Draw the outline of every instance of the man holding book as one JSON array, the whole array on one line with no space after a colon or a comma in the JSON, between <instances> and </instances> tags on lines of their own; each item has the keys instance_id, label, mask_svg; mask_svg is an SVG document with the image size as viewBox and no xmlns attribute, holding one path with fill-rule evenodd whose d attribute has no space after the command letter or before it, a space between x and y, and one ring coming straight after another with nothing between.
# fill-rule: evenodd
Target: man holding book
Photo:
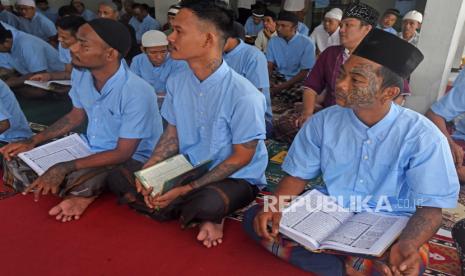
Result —
<instances>
[{"instance_id":1,"label":"man holding book","mask_svg":"<svg viewBox=\"0 0 465 276\"><path fill-rule=\"evenodd\" d=\"M435 126L420 114L392 103L404 85L402 79L410 75L423 58L421 52L413 46L391 34L374 28L364 39L347 62L342 65L336 85L337 105L326 109L313 116L306 122L294 141L282 167L289 175L281 181L273 199L300 195L304 190L306 182L322 173L326 186L323 193L341 199L344 208L353 208L353 197L362 199L361 212L376 208L381 203L389 208L382 209L391 215L401 215L409 217L408 223L382 260L371 261L360 257L313 253L293 242L283 239L278 233L282 214L277 203L271 205L277 209L260 210L255 208L246 213L245 226L247 231L255 240L260 241L270 249L280 247L278 255L305 270L322 275L344 275L344 273L361 272L365 275L419 275L428 261L427 243L440 227L442 219L441 208L454 208L457 202L459 186L452 157L446 139ZM317 221L313 223L329 223Z\"/></svg>"},{"instance_id":2,"label":"man holding book","mask_svg":"<svg viewBox=\"0 0 465 276\"><path fill-rule=\"evenodd\" d=\"M81 136L93 154L87 157L55 164L31 184L23 193L33 192L35 200L49 193L57 194L66 198L48 213L63 222L79 218L86 209L104 189L108 173L113 167L126 162L146 162L162 131L162 124L156 102L155 92L151 86L128 69L123 59L130 46L129 32L123 24L109 19L96 19L81 26L77 34L78 42L71 46L73 67L72 88L69 94L74 108L66 115L44 131L27 140L10 144L0 149L5 159L11 162L17 162L15 155L28 151L38 145L66 134L82 124L87 117L88 123L86 134Z\"/></svg>"},{"instance_id":3,"label":"man holding book","mask_svg":"<svg viewBox=\"0 0 465 276\"><path fill-rule=\"evenodd\" d=\"M176 187L160 195L150 196L151 189L147 190L137 181L134 187L134 178L127 172L137 170L143 167L124 168L110 175L109 182L113 189L132 206L158 220L179 219L184 227L200 224L200 230L197 239L207 247L215 246L222 242L223 234L223 220L225 216L249 204L266 182L264 173L268 158L264 142L266 135L265 116L266 104L265 97L253 84L230 68L222 59L223 48L234 21L227 10L207 0L181 1L181 9L172 22L173 31L168 38L171 45L171 58L181 60L186 60L190 67L178 72L169 78L166 86L167 94L162 109L162 115L169 124L144 168L159 164L179 153L187 156L194 166L211 159L210 171L199 178L183 186ZM136 195L136 189L140 191L142 195Z\"/></svg>"}]
</instances>

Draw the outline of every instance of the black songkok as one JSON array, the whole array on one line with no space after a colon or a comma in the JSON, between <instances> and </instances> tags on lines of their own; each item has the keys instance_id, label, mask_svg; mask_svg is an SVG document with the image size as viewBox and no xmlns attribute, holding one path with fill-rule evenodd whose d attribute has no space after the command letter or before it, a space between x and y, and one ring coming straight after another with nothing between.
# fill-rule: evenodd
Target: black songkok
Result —
<instances>
[{"instance_id":1,"label":"black songkok","mask_svg":"<svg viewBox=\"0 0 465 276\"><path fill-rule=\"evenodd\" d=\"M359 4L352 4L347 7L343 14L343 15L342 19L349 18L355 18L363 21L375 27L377 24L379 16L379 12L374 8L366 4L362 3L357 3Z\"/></svg>"},{"instance_id":2,"label":"black songkok","mask_svg":"<svg viewBox=\"0 0 465 276\"><path fill-rule=\"evenodd\" d=\"M296 25L298 24L299 20L299 19L296 14L287 11L283 11L279 13L278 18L277 20L284 21L288 21L294 23Z\"/></svg>"},{"instance_id":3,"label":"black songkok","mask_svg":"<svg viewBox=\"0 0 465 276\"><path fill-rule=\"evenodd\" d=\"M404 79L408 78L418 65L420 64L424 57L420 50L413 45L402 39L394 35L374 27L370 32L362 41L352 54L369 60L379 64L389 69Z\"/></svg>"},{"instance_id":4,"label":"black songkok","mask_svg":"<svg viewBox=\"0 0 465 276\"><path fill-rule=\"evenodd\" d=\"M101 39L107 43L110 47L116 49L124 58L131 47L131 37L128 28L123 24L117 21L109 19L103 18L99 18L93 20L88 23Z\"/></svg>"}]
</instances>

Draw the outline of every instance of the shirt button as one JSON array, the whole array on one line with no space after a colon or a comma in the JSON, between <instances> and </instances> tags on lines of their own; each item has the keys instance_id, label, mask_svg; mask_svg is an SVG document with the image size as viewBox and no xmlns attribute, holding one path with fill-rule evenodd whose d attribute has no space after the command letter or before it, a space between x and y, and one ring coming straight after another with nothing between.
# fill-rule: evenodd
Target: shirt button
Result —
<instances>
[{"instance_id":1,"label":"shirt button","mask_svg":"<svg viewBox=\"0 0 465 276\"><path fill-rule=\"evenodd\" d=\"M367 140L366 143L367 144L371 144L371 140Z\"/></svg>"},{"instance_id":2,"label":"shirt button","mask_svg":"<svg viewBox=\"0 0 465 276\"><path fill-rule=\"evenodd\" d=\"M368 160L368 156L366 154L363 158L364 160Z\"/></svg>"},{"instance_id":3,"label":"shirt button","mask_svg":"<svg viewBox=\"0 0 465 276\"><path fill-rule=\"evenodd\" d=\"M365 181L362 179L360 179L359 182L362 183Z\"/></svg>"},{"instance_id":4,"label":"shirt button","mask_svg":"<svg viewBox=\"0 0 465 276\"><path fill-rule=\"evenodd\" d=\"M203 93L200 93L199 96L202 97L203 95Z\"/></svg>"}]
</instances>

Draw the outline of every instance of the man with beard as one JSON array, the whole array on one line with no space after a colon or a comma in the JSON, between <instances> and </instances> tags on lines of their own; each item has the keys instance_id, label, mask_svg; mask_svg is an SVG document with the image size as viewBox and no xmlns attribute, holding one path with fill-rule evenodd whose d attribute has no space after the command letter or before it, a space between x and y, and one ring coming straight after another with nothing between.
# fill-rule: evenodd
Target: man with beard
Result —
<instances>
[{"instance_id":1,"label":"man with beard","mask_svg":"<svg viewBox=\"0 0 465 276\"><path fill-rule=\"evenodd\" d=\"M35 180L22 194L33 192L35 201L41 196L51 192L65 198L49 211L50 215L63 222L79 219L88 206L97 198L104 189L108 173L113 166L128 162L146 162L162 131L162 125L153 88L147 83L129 70L122 59L130 47L129 33L123 24L109 19L96 19L80 27L76 36L79 41L70 47L74 68L72 78L72 88L69 94L74 108L50 127L30 139L10 144L0 149L0 152L8 162L15 162L16 154L33 149L36 146L65 134L79 126L88 118L87 134L81 136L94 154L87 157L56 164Z\"/></svg>"}]
</instances>

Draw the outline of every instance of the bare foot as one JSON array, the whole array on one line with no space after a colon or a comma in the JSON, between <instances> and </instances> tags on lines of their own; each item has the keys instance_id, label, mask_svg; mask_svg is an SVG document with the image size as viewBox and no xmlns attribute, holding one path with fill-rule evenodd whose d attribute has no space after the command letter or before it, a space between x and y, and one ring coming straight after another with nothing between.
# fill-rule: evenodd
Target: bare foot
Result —
<instances>
[{"instance_id":1,"label":"bare foot","mask_svg":"<svg viewBox=\"0 0 465 276\"><path fill-rule=\"evenodd\" d=\"M209 248L213 246L216 246L222 243L223 234L223 230L224 220L219 225L208 221L204 222L200 225L200 229L197 238L200 242L202 242L205 247Z\"/></svg>"},{"instance_id":2,"label":"bare foot","mask_svg":"<svg viewBox=\"0 0 465 276\"><path fill-rule=\"evenodd\" d=\"M86 198L82 197L70 197L65 199L49 211L49 215L56 216L56 219L63 222L68 222L74 219L75 220L79 219L88 206L97 198L95 197Z\"/></svg>"}]
</instances>

